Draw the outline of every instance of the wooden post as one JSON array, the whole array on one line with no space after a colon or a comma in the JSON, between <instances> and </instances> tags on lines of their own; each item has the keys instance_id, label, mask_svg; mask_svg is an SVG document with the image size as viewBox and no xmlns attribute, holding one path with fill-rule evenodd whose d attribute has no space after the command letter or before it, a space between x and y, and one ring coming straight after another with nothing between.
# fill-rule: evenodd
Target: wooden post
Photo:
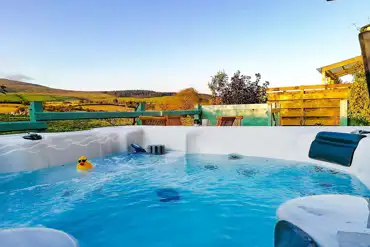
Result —
<instances>
[{"instance_id":1,"label":"wooden post","mask_svg":"<svg viewBox=\"0 0 370 247\"><path fill-rule=\"evenodd\" d=\"M341 100L340 103L340 126L348 126L348 112L347 114L348 108L348 101L346 100Z\"/></svg>"},{"instance_id":2,"label":"wooden post","mask_svg":"<svg viewBox=\"0 0 370 247\"><path fill-rule=\"evenodd\" d=\"M362 55L362 58L365 70L365 73L367 84L369 96L370 96L370 24L361 28L360 31L359 38Z\"/></svg>"},{"instance_id":3,"label":"wooden post","mask_svg":"<svg viewBox=\"0 0 370 247\"><path fill-rule=\"evenodd\" d=\"M201 104L198 104L196 108L198 111L199 109L199 114L194 115L194 121L197 120L199 120L199 124L202 124L202 108Z\"/></svg>"},{"instance_id":4,"label":"wooden post","mask_svg":"<svg viewBox=\"0 0 370 247\"><path fill-rule=\"evenodd\" d=\"M141 102L141 104L140 102L136 110L137 112L140 111L145 111L145 102ZM138 118L136 122L137 125L142 125L142 123L141 119Z\"/></svg>"},{"instance_id":5,"label":"wooden post","mask_svg":"<svg viewBox=\"0 0 370 247\"><path fill-rule=\"evenodd\" d=\"M280 126L281 116L281 110L280 103L276 103L276 109L278 109L278 112L276 114L276 126Z\"/></svg>"},{"instance_id":6,"label":"wooden post","mask_svg":"<svg viewBox=\"0 0 370 247\"><path fill-rule=\"evenodd\" d=\"M280 124L280 104L276 102L275 102L271 104L271 108L272 126L279 126Z\"/></svg>"},{"instance_id":7,"label":"wooden post","mask_svg":"<svg viewBox=\"0 0 370 247\"><path fill-rule=\"evenodd\" d=\"M10 127L14 129L12 130L29 130L42 131L47 129L47 123L42 121L37 121L36 114L36 113L40 113L43 112L43 107L42 102L38 101L33 101L35 102L31 102L29 108L30 122L26 122L17 124L15 123L11 126Z\"/></svg>"},{"instance_id":8,"label":"wooden post","mask_svg":"<svg viewBox=\"0 0 370 247\"><path fill-rule=\"evenodd\" d=\"M305 125L305 116L304 103L304 99L305 89L301 89L301 95L300 93L301 101L301 112L300 125L303 126Z\"/></svg>"},{"instance_id":9,"label":"wooden post","mask_svg":"<svg viewBox=\"0 0 370 247\"><path fill-rule=\"evenodd\" d=\"M273 126L272 121L273 117L272 119L272 104L266 104L267 106L267 112L268 122L268 126Z\"/></svg>"},{"instance_id":10,"label":"wooden post","mask_svg":"<svg viewBox=\"0 0 370 247\"><path fill-rule=\"evenodd\" d=\"M322 74L322 80L323 84L327 84L326 75L326 73L323 69Z\"/></svg>"},{"instance_id":11,"label":"wooden post","mask_svg":"<svg viewBox=\"0 0 370 247\"><path fill-rule=\"evenodd\" d=\"M36 113L41 112L43 112L43 107L42 102L38 101L34 101L36 102L31 102L29 109L29 113L31 122L35 122L37 121L36 117Z\"/></svg>"}]
</instances>

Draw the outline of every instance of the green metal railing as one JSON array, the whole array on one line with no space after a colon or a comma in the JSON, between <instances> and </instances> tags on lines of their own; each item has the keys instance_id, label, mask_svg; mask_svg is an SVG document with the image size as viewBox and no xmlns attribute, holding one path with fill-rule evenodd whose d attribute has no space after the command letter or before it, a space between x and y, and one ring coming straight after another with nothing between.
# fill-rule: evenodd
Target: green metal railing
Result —
<instances>
[{"instance_id":1,"label":"green metal railing","mask_svg":"<svg viewBox=\"0 0 370 247\"><path fill-rule=\"evenodd\" d=\"M178 116L193 115L195 119L201 120L202 110L201 105L198 105L196 109L192 110L170 111L145 111L145 103L140 103L138 107L135 112L44 112L42 102L37 101L35 102L31 102L29 110L30 110L30 121L8 122L0 122L0 132L4 132L33 130L37 130L39 131L47 129L47 121L62 120L76 120L97 119L120 118L136 118L140 116L150 116L154 117L165 116ZM137 124L140 125L142 121L137 121Z\"/></svg>"}]
</instances>

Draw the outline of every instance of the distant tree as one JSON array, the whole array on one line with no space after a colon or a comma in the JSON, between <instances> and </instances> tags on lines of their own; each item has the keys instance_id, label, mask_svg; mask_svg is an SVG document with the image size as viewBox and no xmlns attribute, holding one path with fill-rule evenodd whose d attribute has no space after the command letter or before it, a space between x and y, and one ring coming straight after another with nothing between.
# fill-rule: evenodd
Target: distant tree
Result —
<instances>
[{"instance_id":1,"label":"distant tree","mask_svg":"<svg viewBox=\"0 0 370 247\"><path fill-rule=\"evenodd\" d=\"M156 110L183 110L194 109L194 106L200 102L200 97L197 91L193 88L188 88L178 92L175 96L168 97L164 97L161 101L156 104L154 108Z\"/></svg>"},{"instance_id":2,"label":"distant tree","mask_svg":"<svg viewBox=\"0 0 370 247\"><path fill-rule=\"evenodd\" d=\"M0 88L0 93L5 94L9 91L7 89L6 86L2 85L1 85Z\"/></svg>"},{"instance_id":3,"label":"distant tree","mask_svg":"<svg viewBox=\"0 0 370 247\"><path fill-rule=\"evenodd\" d=\"M251 76L242 75L240 71L235 72L229 81L228 75L223 71L219 71L216 75L212 77L211 82L207 84L212 93L213 99L213 103L234 104L247 104L264 103L267 101L267 97L266 90L269 85L268 81L261 82L262 77L260 73L255 74L255 81L253 81Z\"/></svg>"},{"instance_id":4,"label":"distant tree","mask_svg":"<svg viewBox=\"0 0 370 247\"><path fill-rule=\"evenodd\" d=\"M119 102L117 98L116 97L113 101L113 103L117 105Z\"/></svg>"},{"instance_id":5,"label":"distant tree","mask_svg":"<svg viewBox=\"0 0 370 247\"><path fill-rule=\"evenodd\" d=\"M189 88L182 90L176 94L176 97L179 102L178 103L180 104L180 108L185 110L189 109L193 109L196 104L200 103L200 97L197 91L193 88Z\"/></svg>"},{"instance_id":6,"label":"distant tree","mask_svg":"<svg viewBox=\"0 0 370 247\"><path fill-rule=\"evenodd\" d=\"M208 83L208 86L211 91L212 95L212 103L215 104L220 104L221 102L221 95L226 89L228 84L228 80L229 80L228 76L224 71L220 71L215 74L217 75L210 77L212 78L210 83Z\"/></svg>"}]
</instances>

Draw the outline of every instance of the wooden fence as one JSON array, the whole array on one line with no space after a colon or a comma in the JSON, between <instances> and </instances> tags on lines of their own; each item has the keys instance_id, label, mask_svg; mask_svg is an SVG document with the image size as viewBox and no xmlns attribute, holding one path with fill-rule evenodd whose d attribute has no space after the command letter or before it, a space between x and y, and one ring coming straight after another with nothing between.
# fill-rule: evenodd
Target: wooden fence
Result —
<instances>
[{"instance_id":1,"label":"wooden fence","mask_svg":"<svg viewBox=\"0 0 370 247\"><path fill-rule=\"evenodd\" d=\"M277 125L288 126L306 126L319 125L332 126L347 125L347 104L349 89L351 84L334 84L330 85L315 85L291 87L269 88L268 91L268 103L272 105L273 118L279 119Z\"/></svg>"}]
</instances>

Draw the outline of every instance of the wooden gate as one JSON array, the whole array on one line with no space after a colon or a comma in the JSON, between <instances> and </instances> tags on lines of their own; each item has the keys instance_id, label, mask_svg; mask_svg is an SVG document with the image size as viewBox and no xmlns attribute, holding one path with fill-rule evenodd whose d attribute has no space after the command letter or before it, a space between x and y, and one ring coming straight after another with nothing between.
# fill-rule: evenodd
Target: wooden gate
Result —
<instances>
[{"instance_id":1,"label":"wooden gate","mask_svg":"<svg viewBox=\"0 0 370 247\"><path fill-rule=\"evenodd\" d=\"M278 124L276 125L287 126L307 126L318 125L333 126L346 125L347 117L347 103L350 84L334 84L330 85L315 85L290 87L270 88L268 90L268 103L272 105L272 110L274 117L279 119Z\"/></svg>"}]
</instances>

